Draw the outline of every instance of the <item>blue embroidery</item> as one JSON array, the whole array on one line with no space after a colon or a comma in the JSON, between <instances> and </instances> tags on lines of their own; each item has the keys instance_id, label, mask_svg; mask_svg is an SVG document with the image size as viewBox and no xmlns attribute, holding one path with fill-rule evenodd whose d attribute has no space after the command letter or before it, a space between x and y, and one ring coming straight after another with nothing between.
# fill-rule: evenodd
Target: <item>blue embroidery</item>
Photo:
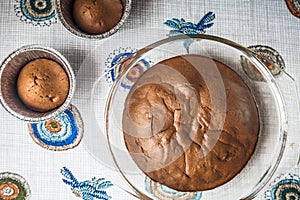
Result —
<instances>
[{"instance_id":1,"label":"blue embroidery","mask_svg":"<svg viewBox=\"0 0 300 200\"><path fill-rule=\"evenodd\" d=\"M181 200L179 199L186 200L200 200L202 197L202 192L181 192L177 191L151 180L150 178L146 177L145 182L146 187L146 191L150 193L158 199L176 199Z\"/></svg>"},{"instance_id":2,"label":"blue embroidery","mask_svg":"<svg viewBox=\"0 0 300 200\"><path fill-rule=\"evenodd\" d=\"M174 18L170 20L165 21L164 24L172 28L173 30L170 31L168 35L169 36L173 36L181 34L197 34L204 33L205 31L205 29L207 29L213 26L213 23L211 23L215 18L215 14L212 12L207 12L209 13L205 14L197 24L195 24L191 22L187 22L183 19L180 19Z\"/></svg>"},{"instance_id":3,"label":"blue embroidery","mask_svg":"<svg viewBox=\"0 0 300 200\"><path fill-rule=\"evenodd\" d=\"M111 84L118 78L130 56L134 54L137 50L129 47L125 48L122 48L114 50L114 52L110 54L109 55L106 62L106 68L105 72L106 76L106 81ZM130 89L135 82L150 66L150 62L144 59L141 59L126 75L126 76L120 84L121 86L122 87L126 89Z\"/></svg>"},{"instance_id":4,"label":"blue embroidery","mask_svg":"<svg viewBox=\"0 0 300 200\"><path fill-rule=\"evenodd\" d=\"M128 57L132 55L134 51L129 51L131 52L127 52L121 53L119 54L114 57L111 63L111 68L112 68L121 62L122 62L123 59Z\"/></svg>"},{"instance_id":5,"label":"blue embroidery","mask_svg":"<svg viewBox=\"0 0 300 200\"><path fill-rule=\"evenodd\" d=\"M174 18L170 20L167 20L163 23L173 29L167 34L168 37L172 37L177 35L186 34L200 34L205 33L205 30L213 26L214 23L211 22L215 19L215 14L212 12L208 12L203 16L197 24L191 22L187 22L183 19L182 18L180 19ZM193 43L194 39L186 39L184 42L184 47L188 50L190 45Z\"/></svg>"},{"instance_id":6,"label":"blue embroidery","mask_svg":"<svg viewBox=\"0 0 300 200\"><path fill-rule=\"evenodd\" d=\"M57 117L56 118L56 123L59 123L61 127L61 131L60 131L56 133L54 132L50 132L47 128L45 124L46 122L32 124L32 128L34 132L38 139L39 139L44 143L51 146L62 146L71 144L75 139L77 136L78 130L75 123L74 118L72 114L69 110L67 110L61 114Z\"/></svg>"},{"instance_id":7,"label":"blue embroidery","mask_svg":"<svg viewBox=\"0 0 300 200\"><path fill-rule=\"evenodd\" d=\"M34 140L40 145L48 149L55 150L65 150L72 147L76 146L80 142L82 135L83 130L82 129L82 120L78 111L74 106L70 106L70 107L58 116L52 119L42 122L29 124L30 133Z\"/></svg>"},{"instance_id":8,"label":"blue embroidery","mask_svg":"<svg viewBox=\"0 0 300 200\"><path fill-rule=\"evenodd\" d=\"M290 173L287 176L283 177L282 175L276 178L272 184L274 184L270 190L265 191L264 195L264 199L269 200L295 200L300 199L300 179L299 175L298 175Z\"/></svg>"},{"instance_id":9,"label":"blue embroidery","mask_svg":"<svg viewBox=\"0 0 300 200\"><path fill-rule=\"evenodd\" d=\"M55 6L54 1L50 0L14 0L16 1L16 5L14 7L16 14L20 19L22 21L35 25L45 26L49 26L52 24L57 22Z\"/></svg>"},{"instance_id":10,"label":"blue embroidery","mask_svg":"<svg viewBox=\"0 0 300 200\"><path fill-rule=\"evenodd\" d=\"M271 196L272 200L293 200L300 199L300 181L291 179L286 179L281 181L277 184L271 189Z\"/></svg>"},{"instance_id":11,"label":"blue embroidery","mask_svg":"<svg viewBox=\"0 0 300 200\"><path fill-rule=\"evenodd\" d=\"M80 197L84 200L92 200L96 199L107 200L112 198L113 197L109 196L105 190L114 185L109 181L105 181L105 179L103 178L96 179L95 177L90 181L79 182L68 168L64 167L61 170L61 174L67 179L62 179L64 183L70 186L73 193L78 197Z\"/></svg>"}]
</instances>

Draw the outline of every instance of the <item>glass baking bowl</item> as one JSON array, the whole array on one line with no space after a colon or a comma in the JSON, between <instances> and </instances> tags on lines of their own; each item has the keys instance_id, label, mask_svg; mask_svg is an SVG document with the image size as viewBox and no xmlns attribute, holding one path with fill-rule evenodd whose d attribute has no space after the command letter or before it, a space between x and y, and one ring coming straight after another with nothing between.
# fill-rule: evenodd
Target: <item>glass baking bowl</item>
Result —
<instances>
[{"instance_id":1,"label":"glass baking bowl","mask_svg":"<svg viewBox=\"0 0 300 200\"><path fill-rule=\"evenodd\" d=\"M132 188L138 197L144 199L161 199L159 198L171 199L252 199L264 188L277 169L282 159L284 153L289 130L290 118L294 118L297 112L292 112L290 108L298 109L298 103L297 93L293 79L284 71L277 71L275 76L264 64L267 58L262 58L254 52L249 49L231 41L219 37L208 35L181 35L162 40L141 49L121 64L118 77L112 86L108 96L105 112L105 130L110 151L115 165L122 176ZM187 54L204 56L220 62L226 65L236 72L243 80L249 88L256 103L260 124L260 129L258 141L254 152L247 164L235 177L228 182L213 189L196 192L181 192L173 190L150 179L137 166L127 149L124 140L122 121L125 102L128 95L137 80L154 65L164 60L178 56L187 55ZM140 63L144 63L151 60L145 70L140 70ZM221 92L217 97L226 101L226 94ZM224 89L221 78L217 84ZM209 80L205 80L207 85L212 84ZM215 73L219 73L216 67ZM276 67L275 63L272 64Z\"/></svg>"}]
</instances>

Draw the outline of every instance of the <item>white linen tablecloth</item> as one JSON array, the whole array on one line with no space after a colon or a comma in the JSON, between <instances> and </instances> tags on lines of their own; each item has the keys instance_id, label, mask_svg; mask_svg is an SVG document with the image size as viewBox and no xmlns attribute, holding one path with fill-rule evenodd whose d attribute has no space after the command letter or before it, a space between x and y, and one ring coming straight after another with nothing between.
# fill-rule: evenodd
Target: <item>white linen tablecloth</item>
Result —
<instances>
[{"instance_id":1,"label":"white linen tablecloth","mask_svg":"<svg viewBox=\"0 0 300 200\"><path fill-rule=\"evenodd\" d=\"M88 106L91 89L95 80L102 75L106 68L105 62L110 53L123 47L140 48L157 40L164 38L170 29L162 23L168 19L177 18L183 18L187 21L196 22L206 13L210 11L214 12L216 16L213 27L207 30L207 34L211 34L229 39L246 46L259 44L269 46L277 50L285 60L286 70L295 80L296 85L300 88L300 20L291 14L283 0L262 1L258 0L226 0L222 1L210 0L197 1L193 0L133 0L131 13L124 25L115 35L103 40L89 40L76 37L67 31L60 22L57 16L52 17L50 25L37 24L28 20L16 13L22 2L36 2L33 0L12 0L0 2L0 56L1 62L13 51L25 45L38 44L51 47L59 51L68 59L75 71L77 78L77 89L72 104L78 108L82 116L84 124L89 124ZM0 167L0 172L10 172L18 174L25 178L30 187L32 200L46 199L77 199L68 186L63 183L60 171L64 166L70 169L79 181L90 180L94 177L113 181L114 185L107 190L112 199L134 199L134 197L125 192L121 187L130 190L124 183L117 172L99 161L99 157L95 156L88 145L93 129L86 126L82 142L75 148L64 151L50 151L39 146L33 141L28 132L27 123L13 117L0 106L0 154L1 158ZM285 161L284 166L279 166L284 174L291 170L300 176L299 171L293 169L297 159L285 154ZM288 141L287 147L295 154L299 153L300 133L295 141ZM266 195L262 194L257 199L265 199ZM95 66L87 66L92 59Z\"/></svg>"}]
</instances>

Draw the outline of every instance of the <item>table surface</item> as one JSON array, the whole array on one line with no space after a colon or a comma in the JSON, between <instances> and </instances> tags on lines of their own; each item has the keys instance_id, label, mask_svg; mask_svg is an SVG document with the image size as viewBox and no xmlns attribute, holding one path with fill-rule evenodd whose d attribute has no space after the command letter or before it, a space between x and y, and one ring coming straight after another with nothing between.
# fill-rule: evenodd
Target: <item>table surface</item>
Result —
<instances>
[{"instance_id":1,"label":"table surface","mask_svg":"<svg viewBox=\"0 0 300 200\"><path fill-rule=\"evenodd\" d=\"M300 86L300 55L300 19L294 16L288 8L285 1L281 0L266 1L254 0L219 1L213 0L194 1L186 0L167 0L153 1L133 0L131 13L128 19L119 31L109 38L102 40L89 40L76 37L67 31L60 22L55 12L47 17L32 17L25 4L32 3L37 3L39 0L15 0L11 1L1 1L0 6L1 15L0 20L0 56L1 62L13 51L25 45L37 44L54 48L65 56L75 71L77 80L77 87L72 103L78 110L83 120L83 138L78 146L64 151L53 151L38 145L29 134L28 124L15 118L0 107L1 133L0 146L1 152L0 173L8 172L22 176L27 182L31 192L31 199L77 199L70 186L62 181L64 177L61 171L65 167L70 170L79 182L92 182L93 177L102 178L112 182L113 186L103 189L114 199L135 199L124 190L131 190L122 180L120 176L106 160L106 155L101 161L101 156L94 152L99 147L103 154L107 151L104 146L96 147L89 146L95 130L91 126L88 106L90 94L94 81L101 77L111 62L111 57L116 54L135 50L160 39L165 38L170 28L163 24L167 19L182 18L190 22L197 23L205 13L211 11L215 13L214 25L204 33L226 38L246 46L257 45L269 46L279 52L285 62L286 70L295 80L295 85ZM296 180L300 189L300 170L295 167L299 150L300 136L293 136L293 140L288 140L286 147L291 153L284 155L284 163L279 166L279 170L270 182L290 177ZM256 199L270 199L270 188L266 188ZM40 1L53 6L53 1ZM299 5L299 1L293 1Z\"/></svg>"}]
</instances>

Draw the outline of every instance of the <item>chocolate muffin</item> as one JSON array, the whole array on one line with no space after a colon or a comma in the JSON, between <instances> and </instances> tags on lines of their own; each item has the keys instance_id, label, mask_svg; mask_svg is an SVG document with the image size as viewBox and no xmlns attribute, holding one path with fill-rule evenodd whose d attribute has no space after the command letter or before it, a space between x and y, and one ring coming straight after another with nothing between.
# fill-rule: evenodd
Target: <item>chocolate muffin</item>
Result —
<instances>
[{"instance_id":1,"label":"chocolate muffin","mask_svg":"<svg viewBox=\"0 0 300 200\"><path fill-rule=\"evenodd\" d=\"M229 181L241 171L254 153L259 134L259 117L255 101L250 90L238 74L221 62L197 55L183 55L165 60L155 65L142 75L132 88L126 99L123 115L123 128L125 144L132 158L140 169L153 180L178 191L201 191L215 188Z\"/></svg>"},{"instance_id":2,"label":"chocolate muffin","mask_svg":"<svg viewBox=\"0 0 300 200\"><path fill-rule=\"evenodd\" d=\"M76 23L81 30L87 33L92 34L99 34L104 33L108 31L118 24L123 14L123 6L121 0L75 0L73 6L73 17Z\"/></svg>"},{"instance_id":3,"label":"chocolate muffin","mask_svg":"<svg viewBox=\"0 0 300 200\"><path fill-rule=\"evenodd\" d=\"M21 70L18 77L17 84L17 89L18 95L22 101L26 106L32 110L40 112L46 112L54 109L62 105L66 99L68 95L70 85L69 84L69 80L67 74L63 68L56 62L51 60L42 58L34 60L26 64Z\"/></svg>"}]
</instances>

